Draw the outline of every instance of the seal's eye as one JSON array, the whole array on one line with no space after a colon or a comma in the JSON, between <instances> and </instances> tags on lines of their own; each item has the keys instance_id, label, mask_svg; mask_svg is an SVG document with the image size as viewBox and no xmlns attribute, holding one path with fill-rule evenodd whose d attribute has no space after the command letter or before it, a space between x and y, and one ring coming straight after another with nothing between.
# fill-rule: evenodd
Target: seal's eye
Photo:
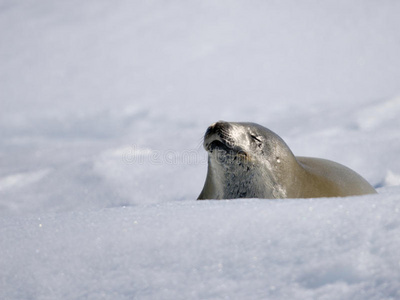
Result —
<instances>
[{"instance_id":1,"label":"seal's eye","mask_svg":"<svg viewBox=\"0 0 400 300\"><path fill-rule=\"evenodd\" d=\"M262 143L262 141L260 139L253 135L251 135L251 138L256 141L260 143Z\"/></svg>"},{"instance_id":2,"label":"seal's eye","mask_svg":"<svg viewBox=\"0 0 400 300\"><path fill-rule=\"evenodd\" d=\"M262 141L261 139L256 137L257 136L251 135L250 135L253 140L257 145L259 148L262 148Z\"/></svg>"}]
</instances>

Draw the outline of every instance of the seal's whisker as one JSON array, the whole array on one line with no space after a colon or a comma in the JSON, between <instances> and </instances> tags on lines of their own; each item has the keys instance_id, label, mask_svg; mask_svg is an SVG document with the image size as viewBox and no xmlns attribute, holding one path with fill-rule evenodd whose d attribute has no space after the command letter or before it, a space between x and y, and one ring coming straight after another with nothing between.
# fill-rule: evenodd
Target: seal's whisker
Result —
<instances>
[{"instance_id":1,"label":"seal's whisker","mask_svg":"<svg viewBox=\"0 0 400 300\"><path fill-rule=\"evenodd\" d=\"M197 146L196 144L196 149L201 149L203 147L204 137L200 137L202 138L198 139Z\"/></svg>"}]
</instances>

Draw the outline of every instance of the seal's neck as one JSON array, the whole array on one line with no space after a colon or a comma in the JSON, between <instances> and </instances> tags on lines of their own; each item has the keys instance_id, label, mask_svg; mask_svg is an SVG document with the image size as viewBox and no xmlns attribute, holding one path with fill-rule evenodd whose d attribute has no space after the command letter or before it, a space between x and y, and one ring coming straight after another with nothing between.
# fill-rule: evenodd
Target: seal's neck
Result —
<instances>
[{"instance_id":1,"label":"seal's neck","mask_svg":"<svg viewBox=\"0 0 400 300\"><path fill-rule=\"evenodd\" d=\"M204 187L198 199L225 199L248 198L264 198L268 199L275 198L286 198L286 190L278 184L279 181L275 179L274 174L270 173L268 168L262 167L255 164L222 164L212 157L209 157L208 166L208 171Z\"/></svg>"},{"instance_id":2,"label":"seal's neck","mask_svg":"<svg viewBox=\"0 0 400 300\"><path fill-rule=\"evenodd\" d=\"M197 200L216 199L223 199L223 190L222 186L218 183L218 170L215 170L212 163L210 156L208 158L208 166L206 180L202 191L199 196Z\"/></svg>"}]
</instances>

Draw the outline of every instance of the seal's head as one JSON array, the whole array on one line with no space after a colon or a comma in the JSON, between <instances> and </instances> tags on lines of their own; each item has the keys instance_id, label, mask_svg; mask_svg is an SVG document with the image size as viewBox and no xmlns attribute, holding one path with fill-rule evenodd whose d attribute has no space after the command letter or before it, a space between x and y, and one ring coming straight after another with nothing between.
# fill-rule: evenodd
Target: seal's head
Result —
<instances>
[{"instance_id":1,"label":"seal's head","mask_svg":"<svg viewBox=\"0 0 400 300\"><path fill-rule=\"evenodd\" d=\"M207 130L204 137L204 147L209 154L207 179L204 188L198 199L222 199L245 198L283 198L286 189L282 188L282 180L276 178L287 172L286 168L296 161L292 153L283 140L276 134L260 125L252 123L237 123L220 121L211 125Z\"/></svg>"}]
</instances>

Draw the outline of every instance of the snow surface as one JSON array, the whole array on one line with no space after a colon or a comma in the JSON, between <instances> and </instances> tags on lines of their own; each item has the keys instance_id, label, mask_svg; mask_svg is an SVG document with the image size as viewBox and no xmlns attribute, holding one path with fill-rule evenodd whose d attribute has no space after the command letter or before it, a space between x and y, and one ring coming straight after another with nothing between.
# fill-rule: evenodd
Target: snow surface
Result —
<instances>
[{"instance_id":1,"label":"snow surface","mask_svg":"<svg viewBox=\"0 0 400 300\"><path fill-rule=\"evenodd\" d=\"M400 61L400 2L395 0L259 1L66 1L0 0L0 299L400 299ZM351 167L378 189L379 194L360 197L313 199L209 201L195 201L204 183L207 158L202 146L202 137L208 125L220 119L231 121L250 121L262 124L279 134L297 155L327 158Z\"/></svg>"}]
</instances>

